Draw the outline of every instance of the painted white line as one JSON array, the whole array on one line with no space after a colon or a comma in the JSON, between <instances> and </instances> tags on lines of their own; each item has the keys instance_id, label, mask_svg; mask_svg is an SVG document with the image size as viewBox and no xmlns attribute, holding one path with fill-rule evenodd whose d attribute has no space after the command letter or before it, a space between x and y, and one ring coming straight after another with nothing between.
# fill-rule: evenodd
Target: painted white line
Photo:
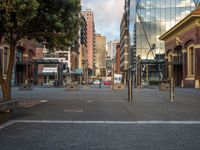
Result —
<instances>
[{"instance_id":1,"label":"painted white line","mask_svg":"<svg viewBox=\"0 0 200 150\"><path fill-rule=\"evenodd\" d=\"M67 121L57 120L13 120L14 122L27 123L57 123L72 124L70 123L77 124L199 124L200 126L200 121L159 121L155 120L149 121L77 121L79 120L75 121L71 120Z\"/></svg>"},{"instance_id":2,"label":"painted white line","mask_svg":"<svg viewBox=\"0 0 200 150\"><path fill-rule=\"evenodd\" d=\"M15 120L9 120L11 121L7 121L7 122L0 125L0 130L9 126L15 123Z\"/></svg>"},{"instance_id":3,"label":"painted white line","mask_svg":"<svg viewBox=\"0 0 200 150\"><path fill-rule=\"evenodd\" d=\"M76 121L68 120L70 121L56 120L11 120L7 122L0 125L0 130L9 126L15 123L41 123L46 124L44 123L55 124L108 124L125 125L200 125L200 121L158 121L154 120L150 121Z\"/></svg>"}]
</instances>

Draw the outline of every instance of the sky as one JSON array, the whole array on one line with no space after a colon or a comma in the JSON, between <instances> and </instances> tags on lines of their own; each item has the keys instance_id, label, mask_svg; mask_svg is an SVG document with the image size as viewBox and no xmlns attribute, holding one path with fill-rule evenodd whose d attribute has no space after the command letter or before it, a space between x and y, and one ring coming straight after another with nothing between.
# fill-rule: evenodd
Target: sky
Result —
<instances>
[{"instance_id":1,"label":"sky","mask_svg":"<svg viewBox=\"0 0 200 150\"><path fill-rule=\"evenodd\" d=\"M124 0L81 0L82 6L82 10L89 9L91 9L94 13L95 26L96 34L100 34L104 36L106 36L107 42L113 40L119 40L120 38L120 24L121 20L124 10Z\"/></svg>"}]
</instances>

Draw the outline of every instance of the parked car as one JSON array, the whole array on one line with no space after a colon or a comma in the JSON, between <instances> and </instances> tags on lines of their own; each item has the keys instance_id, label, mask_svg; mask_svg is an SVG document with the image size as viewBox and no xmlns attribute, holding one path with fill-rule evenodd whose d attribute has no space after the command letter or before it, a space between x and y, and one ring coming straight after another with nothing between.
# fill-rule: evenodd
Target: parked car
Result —
<instances>
[{"instance_id":1,"label":"parked car","mask_svg":"<svg viewBox=\"0 0 200 150\"><path fill-rule=\"evenodd\" d=\"M104 85L110 85L111 83L111 81L104 81L104 83L103 81Z\"/></svg>"},{"instance_id":2,"label":"parked car","mask_svg":"<svg viewBox=\"0 0 200 150\"><path fill-rule=\"evenodd\" d=\"M100 80L96 80L92 83L95 85L99 85L100 84Z\"/></svg>"}]
</instances>

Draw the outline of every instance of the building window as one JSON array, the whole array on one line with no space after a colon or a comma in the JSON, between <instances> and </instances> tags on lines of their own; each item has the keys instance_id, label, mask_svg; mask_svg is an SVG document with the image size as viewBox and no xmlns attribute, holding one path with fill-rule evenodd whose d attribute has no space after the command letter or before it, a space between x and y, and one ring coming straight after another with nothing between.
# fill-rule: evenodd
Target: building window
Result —
<instances>
[{"instance_id":1,"label":"building window","mask_svg":"<svg viewBox=\"0 0 200 150\"><path fill-rule=\"evenodd\" d=\"M16 55L16 61L22 61L23 55L23 50L19 49L18 48Z\"/></svg>"},{"instance_id":2,"label":"building window","mask_svg":"<svg viewBox=\"0 0 200 150\"><path fill-rule=\"evenodd\" d=\"M57 64L44 64L44 67L51 68L57 68Z\"/></svg>"},{"instance_id":3,"label":"building window","mask_svg":"<svg viewBox=\"0 0 200 150\"><path fill-rule=\"evenodd\" d=\"M59 53L58 56L60 58L65 58L65 60L68 60L68 53Z\"/></svg>"},{"instance_id":4,"label":"building window","mask_svg":"<svg viewBox=\"0 0 200 150\"><path fill-rule=\"evenodd\" d=\"M194 48L192 47L191 46L188 50L188 54L187 52L188 56L188 76L194 76L195 74L195 61Z\"/></svg>"}]
</instances>

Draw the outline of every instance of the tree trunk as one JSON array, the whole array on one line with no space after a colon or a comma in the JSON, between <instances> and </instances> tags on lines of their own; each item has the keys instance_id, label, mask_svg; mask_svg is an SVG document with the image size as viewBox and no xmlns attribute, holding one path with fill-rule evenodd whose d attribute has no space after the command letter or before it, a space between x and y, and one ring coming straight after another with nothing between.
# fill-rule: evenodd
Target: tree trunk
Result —
<instances>
[{"instance_id":1,"label":"tree trunk","mask_svg":"<svg viewBox=\"0 0 200 150\"><path fill-rule=\"evenodd\" d=\"M6 79L3 79L3 73L2 69L3 71L2 65L0 68L0 82L2 90L3 95L3 99L4 101L11 100L11 83L13 71L13 69L15 58L15 50L16 42L12 41L14 42L10 42L10 49L9 62L8 66L7 71Z\"/></svg>"},{"instance_id":2,"label":"tree trunk","mask_svg":"<svg viewBox=\"0 0 200 150\"><path fill-rule=\"evenodd\" d=\"M4 82L2 85L3 99L3 101L11 100L11 86L7 83Z\"/></svg>"}]
</instances>

